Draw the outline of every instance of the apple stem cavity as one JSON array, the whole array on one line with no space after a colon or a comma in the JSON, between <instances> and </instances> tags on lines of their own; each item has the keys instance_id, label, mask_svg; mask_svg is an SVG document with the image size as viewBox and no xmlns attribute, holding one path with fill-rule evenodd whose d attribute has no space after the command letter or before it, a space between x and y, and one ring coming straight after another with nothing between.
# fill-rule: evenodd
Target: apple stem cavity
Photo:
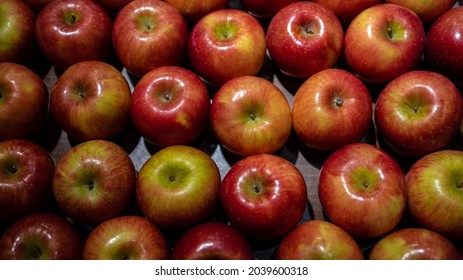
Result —
<instances>
[{"instance_id":1,"label":"apple stem cavity","mask_svg":"<svg viewBox=\"0 0 463 280\"><path fill-rule=\"evenodd\" d=\"M15 175L16 174L18 170L16 166L14 165L12 165L7 168L7 172L12 175Z\"/></svg>"},{"instance_id":2,"label":"apple stem cavity","mask_svg":"<svg viewBox=\"0 0 463 280\"><path fill-rule=\"evenodd\" d=\"M263 189L262 185L258 184L254 184L256 185L253 185L253 189L256 194L261 194L263 190Z\"/></svg>"},{"instance_id":3,"label":"apple stem cavity","mask_svg":"<svg viewBox=\"0 0 463 280\"><path fill-rule=\"evenodd\" d=\"M42 251L39 247L35 247L32 249L32 253L31 258L35 260L41 259L40 258L42 255Z\"/></svg>"},{"instance_id":4,"label":"apple stem cavity","mask_svg":"<svg viewBox=\"0 0 463 280\"><path fill-rule=\"evenodd\" d=\"M310 23L308 23L301 25L301 30L302 34L306 35L307 36L311 36L315 34L315 33L313 29L314 29L314 25L311 21Z\"/></svg>"},{"instance_id":5,"label":"apple stem cavity","mask_svg":"<svg viewBox=\"0 0 463 280\"><path fill-rule=\"evenodd\" d=\"M78 22L80 17L75 13L73 12L69 12L65 14L64 18L67 25L74 25Z\"/></svg>"},{"instance_id":6,"label":"apple stem cavity","mask_svg":"<svg viewBox=\"0 0 463 280\"><path fill-rule=\"evenodd\" d=\"M341 97L337 96L335 96L332 101L332 104L336 107L342 107L343 103L343 99Z\"/></svg>"}]
</instances>

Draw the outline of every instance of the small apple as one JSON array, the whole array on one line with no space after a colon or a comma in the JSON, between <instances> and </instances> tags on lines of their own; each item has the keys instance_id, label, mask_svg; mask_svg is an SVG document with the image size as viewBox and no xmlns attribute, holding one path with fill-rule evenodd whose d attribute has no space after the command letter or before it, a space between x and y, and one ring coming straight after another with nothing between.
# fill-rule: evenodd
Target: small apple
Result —
<instances>
[{"instance_id":1,"label":"small apple","mask_svg":"<svg viewBox=\"0 0 463 280\"><path fill-rule=\"evenodd\" d=\"M418 0L385 0L385 3L396 4L401 5L408 8L417 14L420 18L424 25L431 24L434 20L447 11L452 8L457 1L455 0L442 0L438 1Z\"/></svg>"},{"instance_id":2,"label":"small apple","mask_svg":"<svg viewBox=\"0 0 463 280\"><path fill-rule=\"evenodd\" d=\"M210 110L210 121L212 129L218 140L225 148L234 153L243 156L262 153L273 153L279 150L285 144L289 137L291 132L291 111L289 103L285 96L279 88L270 82L262 78L254 76L242 76L230 80L220 87L213 98Z\"/></svg>"},{"instance_id":3,"label":"small apple","mask_svg":"<svg viewBox=\"0 0 463 280\"><path fill-rule=\"evenodd\" d=\"M130 215L124 215L109 219L99 224L91 231L86 240L83 249L82 258L85 260L163 260L168 258L169 254L169 248L166 240L163 234L154 224L142 217Z\"/></svg>"},{"instance_id":4,"label":"small apple","mask_svg":"<svg viewBox=\"0 0 463 280\"><path fill-rule=\"evenodd\" d=\"M128 153L115 143L105 140L90 140L73 147L65 153L63 157L57 162L53 179L53 192L58 207L69 217L77 222L88 225L95 225L114 217L123 214L134 202L136 171Z\"/></svg>"},{"instance_id":5,"label":"small apple","mask_svg":"<svg viewBox=\"0 0 463 280\"><path fill-rule=\"evenodd\" d=\"M333 11L340 21L343 27L347 27L350 23L359 13L368 8L383 2L382 0L352 0L348 1L342 0L311 0L328 8Z\"/></svg>"},{"instance_id":6,"label":"small apple","mask_svg":"<svg viewBox=\"0 0 463 280\"><path fill-rule=\"evenodd\" d=\"M261 25L258 20L249 14L241 10L235 9L224 9L212 12L200 19L191 30L188 45L188 54L191 64L194 69L205 81L215 86L220 86L229 80L236 77L249 75L252 76L257 75L263 66L266 54L266 46L265 33Z\"/></svg>"},{"instance_id":7,"label":"small apple","mask_svg":"<svg viewBox=\"0 0 463 280\"><path fill-rule=\"evenodd\" d=\"M191 24L193 24L206 15L214 11L223 9L228 8L229 0L197 0L193 1L175 0L164 0L165 2L170 4L178 9L185 19Z\"/></svg>"},{"instance_id":8,"label":"small apple","mask_svg":"<svg viewBox=\"0 0 463 280\"><path fill-rule=\"evenodd\" d=\"M261 20L266 19L270 19L278 12L283 8L295 2L297 2L300 0L240 0L239 2L243 5L244 9L251 14Z\"/></svg>"}]
</instances>

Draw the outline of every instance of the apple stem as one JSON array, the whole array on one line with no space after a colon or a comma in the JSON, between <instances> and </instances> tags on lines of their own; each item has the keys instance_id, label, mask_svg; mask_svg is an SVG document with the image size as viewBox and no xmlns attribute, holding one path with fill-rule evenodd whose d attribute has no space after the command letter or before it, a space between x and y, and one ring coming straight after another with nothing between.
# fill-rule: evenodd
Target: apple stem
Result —
<instances>
[{"instance_id":1,"label":"apple stem","mask_svg":"<svg viewBox=\"0 0 463 280\"><path fill-rule=\"evenodd\" d=\"M338 107L342 107L343 103L343 99L341 97L337 96L333 98L333 102L334 106Z\"/></svg>"},{"instance_id":2,"label":"apple stem","mask_svg":"<svg viewBox=\"0 0 463 280\"><path fill-rule=\"evenodd\" d=\"M301 31L302 29L303 34L307 35L311 35L315 34L313 30L313 23L308 23L306 24L305 24L301 26Z\"/></svg>"},{"instance_id":3,"label":"apple stem","mask_svg":"<svg viewBox=\"0 0 463 280\"><path fill-rule=\"evenodd\" d=\"M177 179L176 178L174 175L170 175L172 176L169 176L169 180L172 182L173 182Z\"/></svg>"}]
</instances>

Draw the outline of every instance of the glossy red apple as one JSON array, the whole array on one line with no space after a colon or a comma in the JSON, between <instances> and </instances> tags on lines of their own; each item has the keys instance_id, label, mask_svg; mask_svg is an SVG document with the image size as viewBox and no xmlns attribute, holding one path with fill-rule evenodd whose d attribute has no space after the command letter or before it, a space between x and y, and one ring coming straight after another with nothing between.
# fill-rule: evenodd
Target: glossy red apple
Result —
<instances>
[{"instance_id":1,"label":"glossy red apple","mask_svg":"<svg viewBox=\"0 0 463 280\"><path fill-rule=\"evenodd\" d=\"M404 174L394 159L384 151L370 144L362 143L354 143L343 147L337 150L328 157L324 163L320 172L318 190L320 202L328 218L335 224L353 236L365 238L372 238L380 236L390 231L399 224L406 209L407 199Z\"/></svg>"},{"instance_id":2,"label":"glossy red apple","mask_svg":"<svg viewBox=\"0 0 463 280\"><path fill-rule=\"evenodd\" d=\"M396 4L401 5L408 8L417 14L420 18L424 25L431 24L434 20L447 11L452 8L457 1L455 0L442 0L438 1L416 0L385 0L385 3Z\"/></svg>"},{"instance_id":3,"label":"glossy red apple","mask_svg":"<svg viewBox=\"0 0 463 280\"><path fill-rule=\"evenodd\" d=\"M128 153L115 143L105 140L91 140L82 143L68 150L61 159L57 162L53 179L53 192L58 207L69 217L77 222L89 225L95 225L114 217L123 214L134 202L136 171Z\"/></svg>"},{"instance_id":4,"label":"glossy red apple","mask_svg":"<svg viewBox=\"0 0 463 280\"><path fill-rule=\"evenodd\" d=\"M58 0L50 3L43 8L38 14L35 26L35 31L38 44L41 50L51 64L62 72L75 63L88 60L109 61L112 57L112 45L111 41L112 21L108 13L102 7L92 0Z\"/></svg>"},{"instance_id":5,"label":"glossy red apple","mask_svg":"<svg viewBox=\"0 0 463 280\"><path fill-rule=\"evenodd\" d=\"M148 141L157 146L162 147L179 144L187 144L197 139L205 130L208 124L209 117L210 99L208 91L202 80L193 72L185 68L174 66L165 66L154 69L145 75L138 81L133 92L131 106L131 116L132 122L138 132Z\"/></svg>"},{"instance_id":6,"label":"glossy red apple","mask_svg":"<svg viewBox=\"0 0 463 280\"><path fill-rule=\"evenodd\" d=\"M346 61L351 71L367 82L373 84L384 84L401 75L416 68L422 57L424 51L425 41L425 33L423 25L417 15L409 9L399 5L391 4L380 4L370 7L363 11L353 19L346 31L344 51Z\"/></svg>"},{"instance_id":7,"label":"glossy red apple","mask_svg":"<svg viewBox=\"0 0 463 280\"><path fill-rule=\"evenodd\" d=\"M82 258L85 260L163 260L168 258L170 250L163 233L152 223L140 216L126 215L113 218L103 222L95 227L90 233L86 239L83 249Z\"/></svg>"},{"instance_id":8,"label":"glossy red apple","mask_svg":"<svg viewBox=\"0 0 463 280\"><path fill-rule=\"evenodd\" d=\"M301 140L304 145L319 150L333 150L354 142L358 142L365 136L372 125L373 121L373 106L369 91L365 85L355 76L349 72L341 69L327 69L319 72L310 77L300 86L295 95L292 108L292 119L293 127L297 137Z\"/></svg>"},{"instance_id":9,"label":"glossy red apple","mask_svg":"<svg viewBox=\"0 0 463 280\"><path fill-rule=\"evenodd\" d=\"M223 179L221 184L220 197L221 204L225 214L233 226L249 237L260 240L267 240L279 238L286 234L295 227L302 217L306 208L308 199L306 186L304 178L300 171L290 162L281 157L269 154L258 154L249 156L240 160L232 166Z\"/></svg>"},{"instance_id":10,"label":"glossy red apple","mask_svg":"<svg viewBox=\"0 0 463 280\"><path fill-rule=\"evenodd\" d=\"M42 132L46 124L49 110L49 95L47 87L40 77L33 71L26 67L19 64L6 62L0 62L0 140L15 139L30 139Z\"/></svg>"},{"instance_id":11,"label":"glossy red apple","mask_svg":"<svg viewBox=\"0 0 463 280\"><path fill-rule=\"evenodd\" d=\"M378 131L381 136L394 150L403 155L410 156L420 156L443 148L450 144L459 132L463 116L463 101L460 93L453 83L444 76L434 72L426 71L410 71L391 81L381 92L376 103L375 114L375 120Z\"/></svg>"},{"instance_id":12,"label":"glossy red apple","mask_svg":"<svg viewBox=\"0 0 463 280\"><path fill-rule=\"evenodd\" d=\"M301 79L305 79L314 74L320 71L334 66L337 62L342 52L344 35L342 27L338 19L332 11L319 4L306 1L302 1L288 5L277 13L272 19L268 27L266 36L269 54L273 63L285 74L291 77Z\"/></svg>"},{"instance_id":13,"label":"glossy red apple","mask_svg":"<svg viewBox=\"0 0 463 280\"><path fill-rule=\"evenodd\" d=\"M242 76L230 80L223 85L218 91L213 98L210 110L210 121L212 129L218 140L225 148L232 152L241 156L245 156L262 153L273 153L279 150L285 144L289 137L291 132L291 111L289 103L285 96L280 89L270 82L262 78L254 76Z\"/></svg>"},{"instance_id":14,"label":"glossy red apple","mask_svg":"<svg viewBox=\"0 0 463 280\"><path fill-rule=\"evenodd\" d=\"M186 21L177 9L171 5L159 0L135 0L126 5L118 14L114 20L114 25L112 35L113 44L118 57L123 66L132 74L140 78L152 69L163 66L177 66L183 64L187 53L188 29Z\"/></svg>"},{"instance_id":15,"label":"glossy red apple","mask_svg":"<svg viewBox=\"0 0 463 280\"><path fill-rule=\"evenodd\" d=\"M243 5L244 9L254 16L260 19L268 19L272 18L275 14L288 5L300 0L240 0L240 3Z\"/></svg>"},{"instance_id":16,"label":"glossy red apple","mask_svg":"<svg viewBox=\"0 0 463 280\"><path fill-rule=\"evenodd\" d=\"M229 80L236 77L248 75L257 75L263 66L266 54L266 43L264 30L258 20L249 14L241 10L235 9L223 9L208 14L198 21L191 31L188 44L188 52L189 60L194 69L204 80L213 85L220 86Z\"/></svg>"},{"instance_id":17,"label":"glossy red apple","mask_svg":"<svg viewBox=\"0 0 463 280\"><path fill-rule=\"evenodd\" d=\"M333 11L340 21L343 26L347 27L350 23L359 13L368 8L383 2L382 0L352 0L348 1L342 0L311 0L328 8Z\"/></svg>"},{"instance_id":18,"label":"glossy red apple","mask_svg":"<svg viewBox=\"0 0 463 280\"><path fill-rule=\"evenodd\" d=\"M175 0L164 0L165 2L170 4L178 9L185 19L191 24L193 24L206 15L214 11L224 9L228 7L229 1L227 0L197 0L193 1Z\"/></svg>"}]
</instances>

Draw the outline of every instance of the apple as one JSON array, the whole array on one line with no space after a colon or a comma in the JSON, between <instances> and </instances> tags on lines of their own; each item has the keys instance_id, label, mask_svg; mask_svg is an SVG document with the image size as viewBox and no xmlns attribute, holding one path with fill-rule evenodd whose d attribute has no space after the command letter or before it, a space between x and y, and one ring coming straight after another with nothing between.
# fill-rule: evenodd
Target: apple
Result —
<instances>
[{"instance_id":1,"label":"apple","mask_svg":"<svg viewBox=\"0 0 463 280\"><path fill-rule=\"evenodd\" d=\"M463 34L463 7L460 7L449 10L436 19L431 26L428 31L426 39L426 46L425 57L426 65L432 70L441 73L458 85L463 86L463 37L460 35Z\"/></svg>"},{"instance_id":2,"label":"apple","mask_svg":"<svg viewBox=\"0 0 463 280\"><path fill-rule=\"evenodd\" d=\"M242 4L245 10L254 16L260 19L270 19L278 12L283 8L295 2L297 2L300 0L240 0L239 2Z\"/></svg>"},{"instance_id":3,"label":"apple","mask_svg":"<svg viewBox=\"0 0 463 280\"><path fill-rule=\"evenodd\" d=\"M324 163L320 171L319 177L318 192L321 205L330 221L355 237L372 238L385 234L398 225L404 214L407 202L407 198L404 174L395 160L384 151L371 144L363 143L353 143L340 148L331 154Z\"/></svg>"},{"instance_id":4,"label":"apple","mask_svg":"<svg viewBox=\"0 0 463 280\"><path fill-rule=\"evenodd\" d=\"M231 226L220 222L211 222L202 223L191 228L181 235L179 239L175 244L173 248L172 255L172 260L250 260L254 259L254 254L248 240L237 230Z\"/></svg>"},{"instance_id":5,"label":"apple","mask_svg":"<svg viewBox=\"0 0 463 280\"><path fill-rule=\"evenodd\" d=\"M129 126L130 120L131 91L128 82L121 72L111 65L101 61L84 61L75 64L68 68L58 79L53 87L50 96L50 112L57 124L67 133L73 137L83 141L95 139L109 139L117 136Z\"/></svg>"},{"instance_id":6,"label":"apple","mask_svg":"<svg viewBox=\"0 0 463 280\"><path fill-rule=\"evenodd\" d=\"M452 8L457 1L455 0L442 0L438 1L418 0L385 0L385 3L396 4L401 5L408 8L417 14L420 18L424 25L431 24L434 20L447 11Z\"/></svg>"},{"instance_id":7,"label":"apple","mask_svg":"<svg viewBox=\"0 0 463 280\"><path fill-rule=\"evenodd\" d=\"M328 8L333 11L340 21L343 27L347 27L350 23L359 13L368 8L379 4L383 2L382 0L352 0L348 1L342 0L311 0Z\"/></svg>"},{"instance_id":8,"label":"apple","mask_svg":"<svg viewBox=\"0 0 463 280\"><path fill-rule=\"evenodd\" d=\"M139 172L136 184L136 193L137 205L145 217L162 228L171 229L178 229L187 228L209 219L218 206L219 192L221 178L219 169L214 161L209 155L195 147L183 145L174 145L163 148L155 153L144 163Z\"/></svg>"},{"instance_id":9,"label":"apple","mask_svg":"<svg viewBox=\"0 0 463 280\"><path fill-rule=\"evenodd\" d=\"M210 121L212 129L220 144L230 151L241 156L248 156L253 154L266 153L273 153L281 149L288 139L291 133L291 111L289 103L285 96L280 89L270 82L262 78L254 76L242 76L230 80L220 87L213 98L210 110Z\"/></svg>"},{"instance_id":10,"label":"apple","mask_svg":"<svg viewBox=\"0 0 463 280\"><path fill-rule=\"evenodd\" d=\"M44 7L49 3L53 1L54 0L22 0L22 2L23 2L29 6L37 15L43 7Z\"/></svg>"},{"instance_id":11,"label":"apple","mask_svg":"<svg viewBox=\"0 0 463 280\"><path fill-rule=\"evenodd\" d=\"M121 9L114 20L112 36L113 44L118 58L127 71L134 76L141 77L153 69L162 66L179 66L184 63L187 51L187 44L189 31L186 21L177 9L171 5L159 0L136 0L129 3Z\"/></svg>"},{"instance_id":12,"label":"apple","mask_svg":"<svg viewBox=\"0 0 463 280\"><path fill-rule=\"evenodd\" d=\"M362 250L352 236L342 229L334 224L330 222L322 220L310 220L299 225L288 234L284 238L277 247L275 258L279 260L360 260L364 259Z\"/></svg>"},{"instance_id":13,"label":"apple","mask_svg":"<svg viewBox=\"0 0 463 280\"><path fill-rule=\"evenodd\" d=\"M131 116L132 122L138 132L148 141L156 146L163 147L179 144L187 144L192 142L198 138L205 130L208 124L209 117L210 99L208 90L202 80L193 72L185 68L174 66L164 66L152 70L143 76L137 83L133 92L130 112Z\"/></svg>"},{"instance_id":14,"label":"apple","mask_svg":"<svg viewBox=\"0 0 463 280\"><path fill-rule=\"evenodd\" d=\"M93 0L96 2L105 9L107 10L110 15L115 17L119 13L121 9L127 5L129 3L133 1L134 0Z\"/></svg>"},{"instance_id":15,"label":"apple","mask_svg":"<svg viewBox=\"0 0 463 280\"><path fill-rule=\"evenodd\" d=\"M74 225L62 217L50 212L37 212L24 217L9 226L0 239L0 260L78 260L82 258L83 237Z\"/></svg>"},{"instance_id":16,"label":"apple","mask_svg":"<svg viewBox=\"0 0 463 280\"><path fill-rule=\"evenodd\" d=\"M421 228L405 228L393 232L379 240L373 247L369 255L369 260L461 260L462 256L456 246L445 237L435 232Z\"/></svg>"},{"instance_id":17,"label":"apple","mask_svg":"<svg viewBox=\"0 0 463 280\"><path fill-rule=\"evenodd\" d=\"M164 260L168 258L169 254L169 248L163 233L154 224L142 217L133 215L124 215L109 219L96 226L89 234L84 244L82 256L83 260Z\"/></svg>"},{"instance_id":18,"label":"apple","mask_svg":"<svg viewBox=\"0 0 463 280\"><path fill-rule=\"evenodd\" d=\"M194 1L174 0L164 0L165 2L170 4L178 9L185 19L191 24L193 24L206 15L214 11L224 9L228 7L229 1L227 0L198 0Z\"/></svg>"},{"instance_id":19,"label":"apple","mask_svg":"<svg viewBox=\"0 0 463 280\"><path fill-rule=\"evenodd\" d=\"M317 3L305 1L301 1L288 5L277 13L272 19L268 27L266 36L269 54L273 63L283 73L288 76L299 79L306 79L310 76L322 70L333 67L337 63L343 49L344 32L340 22L332 11Z\"/></svg>"},{"instance_id":20,"label":"apple","mask_svg":"<svg viewBox=\"0 0 463 280\"><path fill-rule=\"evenodd\" d=\"M463 194L462 190L463 186L463 152L458 150L441 150L426 155L417 160L410 168L406 174L407 189L408 197L408 208L411 216L420 226L436 232L444 236L453 240L463 240Z\"/></svg>"},{"instance_id":21,"label":"apple","mask_svg":"<svg viewBox=\"0 0 463 280\"><path fill-rule=\"evenodd\" d=\"M357 75L366 82L371 84L382 85L401 75L416 68L422 57L425 45L425 31L422 23L418 16L409 9L399 5L393 4L380 4L371 7L364 10L354 18L346 30L344 50L345 58L350 71Z\"/></svg>"},{"instance_id":22,"label":"apple","mask_svg":"<svg viewBox=\"0 0 463 280\"><path fill-rule=\"evenodd\" d=\"M61 211L76 222L88 225L95 225L114 217L123 214L134 202L135 186L137 174L131 159L125 150L115 143L105 140L90 140L77 145L68 150L57 163L53 177L53 192L57 205Z\"/></svg>"},{"instance_id":23,"label":"apple","mask_svg":"<svg viewBox=\"0 0 463 280\"><path fill-rule=\"evenodd\" d=\"M302 142L306 146L319 150L334 150L351 143L358 142L365 136L372 125L373 121L373 106L369 91L362 81L352 74L344 70L332 68L320 71L309 78L300 86L295 95L291 114L293 126L296 135Z\"/></svg>"},{"instance_id":24,"label":"apple","mask_svg":"<svg viewBox=\"0 0 463 280\"><path fill-rule=\"evenodd\" d=\"M225 215L232 225L247 236L259 240L270 240L280 238L294 228L301 219L308 203L307 189L303 175L292 163L281 157L269 154L259 154L246 157L235 163L226 174L222 181L220 189L220 202Z\"/></svg>"},{"instance_id":25,"label":"apple","mask_svg":"<svg viewBox=\"0 0 463 280\"><path fill-rule=\"evenodd\" d=\"M229 80L236 77L249 75L252 76L257 75L263 66L266 54L266 44L265 33L261 25L258 20L249 14L241 10L235 9L222 9L208 14L202 18L195 24L190 33L188 44L188 58L195 72L211 85L219 87Z\"/></svg>"},{"instance_id":26,"label":"apple","mask_svg":"<svg viewBox=\"0 0 463 280\"><path fill-rule=\"evenodd\" d=\"M50 63L59 71L63 71L72 65L78 62L90 60L109 61L112 57L112 53L113 49L111 40L112 22L111 18L107 12L102 7L92 0L57 0L50 3L43 8L37 16L35 27L35 32L38 44L41 50Z\"/></svg>"},{"instance_id":27,"label":"apple","mask_svg":"<svg viewBox=\"0 0 463 280\"><path fill-rule=\"evenodd\" d=\"M17 139L30 139L40 134L44 128L47 121L49 110L49 95L48 90L44 82L35 72L24 66L19 64L7 62L0 62L0 140Z\"/></svg>"},{"instance_id":28,"label":"apple","mask_svg":"<svg viewBox=\"0 0 463 280\"><path fill-rule=\"evenodd\" d=\"M375 121L379 135L396 151L404 156L418 157L443 148L449 145L459 132L463 116L463 100L458 90L452 82L443 75L428 71L410 71L394 79L382 90L376 102L375 115Z\"/></svg>"}]
</instances>

